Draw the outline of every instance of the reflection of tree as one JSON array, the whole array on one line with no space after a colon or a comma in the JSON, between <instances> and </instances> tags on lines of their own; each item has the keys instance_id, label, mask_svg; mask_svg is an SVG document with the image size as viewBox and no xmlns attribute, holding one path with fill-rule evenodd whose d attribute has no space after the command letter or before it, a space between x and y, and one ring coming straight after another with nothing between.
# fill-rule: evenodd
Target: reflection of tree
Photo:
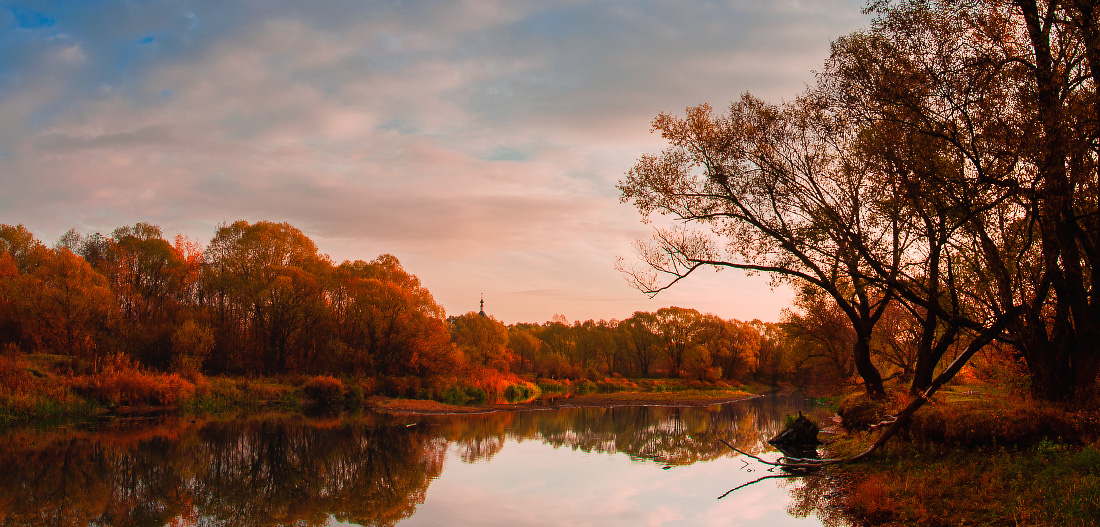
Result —
<instances>
[{"instance_id":1,"label":"reflection of tree","mask_svg":"<svg viewBox=\"0 0 1100 527\"><path fill-rule=\"evenodd\" d=\"M684 464L732 455L717 439L722 437L744 451L760 452L769 448L764 441L780 431L787 416L808 407L800 398L756 398L735 404L700 408L658 407L574 408L550 411L506 412L475 416L436 416L425 419L442 435L459 446L462 460L471 462L488 459L502 448L507 436L519 440L538 439L556 447L566 447L586 452L624 452L635 459L674 464Z\"/></svg>"},{"instance_id":2,"label":"reflection of tree","mask_svg":"<svg viewBox=\"0 0 1100 527\"><path fill-rule=\"evenodd\" d=\"M5 525L85 526L102 511L110 500L112 484L102 479L100 468L110 462L106 453L81 442L63 442L59 448L36 451L6 452L0 455L0 478L1 494L15 498L5 504L9 509L0 514ZM48 503L49 507L39 507L40 503Z\"/></svg>"},{"instance_id":3,"label":"reflection of tree","mask_svg":"<svg viewBox=\"0 0 1100 527\"><path fill-rule=\"evenodd\" d=\"M780 402L763 398L737 404L702 408L639 407L601 408L581 408L554 413L553 417L564 422L543 423L540 432L545 441L554 446L566 446L584 451L607 452L623 452L636 459L643 459L672 464L689 464L697 461L713 459L732 454L716 439L720 437L747 451L758 452L766 448L764 440L778 432L788 412L795 411L788 400Z\"/></svg>"},{"instance_id":4,"label":"reflection of tree","mask_svg":"<svg viewBox=\"0 0 1100 527\"><path fill-rule=\"evenodd\" d=\"M340 520L369 525L390 525L411 515L424 498L429 482L441 473L447 443L418 428L356 421L325 429L297 421L214 424L172 440L154 438L134 445L117 446L97 437L79 437L39 447L8 444L0 456L4 470L0 477L0 495L17 496L14 500L0 500L0 525L165 525L178 518L197 525L323 525L331 515Z\"/></svg>"},{"instance_id":5,"label":"reflection of tree","mask_svg":"<svg viewBox=\"0 0 1100 527\"><path fill-rule=\"evenodd\" d=\"M736 404L702 408L634 407L612 408L577 408L549 411L507 412L470 416L423 416L415 426L404 426L409 418L374 416L317 423L300 418L227 422L192 425L177 423L153 429L128 429L29 436L13 434L0 442L0 527L28 525L74 526L93 525L324 525L329 518L365 525L390 525L410 516L424 500L429 483L441 474L449 444L465 463L491 459L509 440L540 440L554 446L589 452L623 452L635 459L680 465L731 455L717 440L719 436L747 451L763 451L763 440L778 431L786 414L802 409L788 401L761 399Z\"/></svg>"},{"instance_id":6,"label":"reflection of tree","mask_svg":"<svg viewBox=\"0 0 1100 527\"><path fill-rule=\"evenodd\" d=\"M429 482L442 472L445 444L412 427L366 426L361 423L350 423L331 428L312 427L299 423L256 423L242 432L233 424L205 429L208 440L203 443L212 462L198 506L201 515L216 518L218 523L270 525L294 523L320 526L331 513L338 519L368 525L387 525L411 515L417 504L422 503Z\"/></svg>"},{"instance_id":7,"label":"reflection of tree","mask_svg":"<svg viewBox=\"0 0 1100 527\"><path fill-rule=\"evenodd\" d=\"M843 516L840 509L835 502L837 497L836 484L827 477L818 475L798 478L792 482L790 487L791 503L788 507L788 513L796 517L803 518L815 514L825 527L835 527L851 525L850 521Z\"/></svg>"}]
</instances>

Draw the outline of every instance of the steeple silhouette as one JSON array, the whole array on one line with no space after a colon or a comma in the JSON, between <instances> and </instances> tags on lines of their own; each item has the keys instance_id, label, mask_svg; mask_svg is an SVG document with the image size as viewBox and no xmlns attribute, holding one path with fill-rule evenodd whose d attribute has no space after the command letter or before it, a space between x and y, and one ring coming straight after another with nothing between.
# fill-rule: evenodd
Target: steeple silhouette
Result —
<instances>
[{"instance_id":1,"label":"steeple silhouette","mask_svg":"<svg viewBox=\"0 0 1100 527\"><path fill-rule=\"evenodd\" d=\"M484 301L483 294L482 292L480 303L480 308L479 315L483 317L487 317L487 316L484 310Z\"/></svg>"}]
</instances>

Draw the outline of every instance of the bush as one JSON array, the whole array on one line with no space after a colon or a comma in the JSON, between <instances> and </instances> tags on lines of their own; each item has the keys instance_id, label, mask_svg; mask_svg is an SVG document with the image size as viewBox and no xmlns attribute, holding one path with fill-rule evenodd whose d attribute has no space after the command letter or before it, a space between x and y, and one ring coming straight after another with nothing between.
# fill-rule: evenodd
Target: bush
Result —
<instances>
[{"instance_id":1,"label":"bush","mask_svg":"<svg viewBox=\"0 0 1100 527\"><path fill-rule=\"evenodd\" d=\"M317 376L306 382L302 387L302 392L310 399L322 406L333 406L343 404L344 400L344 387L340 380L330 376Z\"/></svg>"},{"instance_id":2,"label":"bush","mask_svg":"<svg viewBox=\"0 0 1100 527\"><path fill-rule=\"evenodd\" d=\"M464 389L457 386L450 386L442 395L441 402L448 405L457 406L461 406L466 404L468 400Z\"/></svg>"},{"instance_id":3,"label":"bush","mask_svg":"<svg viewBox=\"0 0 1100 527\"><path fill-rule=\"evenodd\" d=\"M469 404L486 404L488 401L488 394L484 389L477 387L467 387L465 391Z\"/></svg>"},{"instance_id":4,"label":"bush","mask_svg":"<svg viewBox=\"0 0 1100 527\"><path fill-rule=\"evenodd\" d=\"M509 403L516 403L531 400L539 395L539 388L528 382L519 384L510 384L504 391L503 398Z\"/></svg>"},{"instance_id":5,"label":"bush","mask_svg":"<svg viewBox=\"0 0 1100 527\"><path fill-rule=\"evenodd\" d=\"M577 382L574 386L574 392L578 395L584 395L597 392L598 388L596 384L586 378Z\"/></svg>"},{"instance_id":6,"label":"bush","mask_svg":"<svg viewBox=\"0 0 1100 527\"><path fill-rule=\"evenodd\" d=\"M648 379L639 381L640 387L645 391L656 393L663 393L669 391L669 387L667 381L657 380L650 380Z\"/></svg>"},{"instance_id":7,"label":"bush","mask_svg":"<svg viewBox=\"0 0 1100 527\"><path fill-rule=\"evenodd\" d=\"M484 389L473 386L462 387L458 386L452 386L443 393L441 402L445 404L456 406L461 406L471 404L485 404L488 400L488 394Z\"/></svg>"},{"instance_id":8,"label":"bush","mask_svg":"<svg viewBox=\"0 0 1100 527\"><path fill-rule=\"evenodd\" d=\"M568 385L562 382L552 379L542 379L538 381L537 387L542 393L555 394L562 394L568 392Z\"/></svg>"},{"instance_id":9,"label":"bush","mask_svg":"<svg viewBox=\"0 0 1100 527\"><path fill-rule=\"evenodd\" d=\"M105 360L104 370L97 374L80 375L72 378L69 382L71 389L82 396L96 400L111 406L132 406L145 405L172 406L191 398L196 390L195 384L175 373L167 374L146 372L136 367L126 355L119 354Z\"/></svg>"}]
</instances>

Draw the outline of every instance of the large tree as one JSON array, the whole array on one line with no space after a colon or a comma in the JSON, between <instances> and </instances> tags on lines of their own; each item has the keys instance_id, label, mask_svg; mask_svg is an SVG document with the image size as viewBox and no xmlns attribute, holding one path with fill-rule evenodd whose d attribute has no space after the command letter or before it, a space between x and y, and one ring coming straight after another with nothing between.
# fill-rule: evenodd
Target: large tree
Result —
<instances>
[{"instance_id":1,"label":"large tree","mask_svg":"<svg viewBox=\"0 0 1100 527\"><path fill-rule=\"evenodd\" d=\"M456 364L446 327L442 319L443 310L415 276L405 271L396 257L386 253L371 261L346 261L337 267L330 294L335 344L338 349L337 366L346 371L359 372L373 372L390 375L424 374L453 368Z\"/></svg>"},{"instance_id":2,"label":"large tree","mask_svg":"<svg viewBox=\"0 0 1100 527\"><path fill-rule=\"evenodd\" d=\"M206 252L208 259L206 292L215 312L218 340L212 357L216 368L258 370L268 374L285 372L292 366L292 351L310 345L324 326L323 314L319 306L323 299L319 279L332 269L326 256L319 254L313 241L290 224L263 221L252 224L242 220L219 227Z\"/></svg>"},{"instance_id":3,"label":"large tree","mask_svg":"<svg viewBox=\"0 0 1100 527\"><path fill-rule=\"evenodd\" d=\"M619 323L617 333L620 337L621 345L626 348L637 372L644 377L649 376L660 354L660 338L657 333L658 322L656 317L653 313L638 311L629 318Z\"/></svg>"},{"instance_id":4,"label":"large tree","mask_svg":"<svg viewBox=\"0 0 1100 527\"><path fill-rule=\"evenodd\" d=\"M670 144L660 155L643 155L620 184L623 202L632 202L647 220L655 213L675 218L677 226L657 230L653 243L639 245L646 269L626 269L638 288L654 294L703 267L714 266L769 273L797 284L807 283L828 293L847 316L856 335L852 350L856 368L869 394L878 397L885 395L880 374L871 360L870 341L874 328L894 293L890 282L869 280L864 256L852 239L858 237L895 255L898 237L896 220L868 206L881 190L868 181L866 164L848 155L859 134L835 114L826 111L813 93L782 105L773 105L746 94L723 115L716 115L708 104L688 109L684 118L661 113L652 124Z\"/></svg>"},{"instance_id":5,"label":"large tree","mask_svg":"<svg viewBox=\"0 0 1100 527\"><path fill-rule=\"evenodd\" d=\"M877 2L874 27L838 41L826 73L837 101L864 125L891 129L895 138L874 150L879 159L889 157L893 145L903 151L920 142L925 159L945 159L958 168L927 170L908 159L894 165L927 181L920 193L903 199L949 222L944 262L956 264L954 284L949 275L924 273L925 292L903 285L899 295L919 305L931 316L978 332L1008 320L1001 338L1017 347L1029 367L1035 396L1053 400L1088 399L1100 369L1100 301L1094 291L1100 255L1100 201L1097 86L1100 52L1095 5L1088 1L989 0L983 1L918 1ZM936 286L962 309L948 309L934 297Z\"/></svg>"}]
</instances>

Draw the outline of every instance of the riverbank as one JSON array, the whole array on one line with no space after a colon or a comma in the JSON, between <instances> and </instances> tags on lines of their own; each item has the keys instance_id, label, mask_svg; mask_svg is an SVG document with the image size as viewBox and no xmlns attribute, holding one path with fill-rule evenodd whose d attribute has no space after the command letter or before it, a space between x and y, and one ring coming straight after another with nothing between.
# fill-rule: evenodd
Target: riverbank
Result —
<instances>
[{"instance_id":1,"label":"riverbank","mask_svg":"<svg viewBox=\"0 0 1100 527\"><path fill-rule=\"evenodd\" d=\"M395 413L470 413L552 407L654 405L681 406L704 406L739 400L768 391L764 386L733 386L726 383L676 379L626 379L621 377L569 380L539 379L507 374L419 378L380 378L289 375L270 377L209 377L196 373L166 373L145 371L122 359L100 364L96 373L69 356L43 355L0 355L0 425L48 421L68 421L116 416L162 414L196 417L233 412L283 411L287 412L365 410Z\"/></svg>"},{"instance_id":2,"label":"riverbank","mask_svg":"<svg viewBox=\"0 0 1100 527\"><path fill-rule=\"evenodd\" d=\"M946 395L917 413L907 429L864 462L826 468L829 492L805 496L804 507L817 509L837 519L857 525L882 526L942 525L1035 526L1096 525L1100 514L1100 412L1093 410L1072 410L1009 396L977 394L973 391L961 390ZM854 430L835 437L823 448L829 457L842 457L863 450L874 438L874 434Z\"/></svg>"},{"instance_id":3,"label":"riverbank","mask_svg":"<svg viewBox=\"0 0 1100 527\"><path fill-rule=\"evenodd\" d=\"M371 397L365 403L365 408L375 411L387 413L438 414L463 413L482 413L499 411L594 407L652 406L702 407L739 401L760 396L743 390L716 388L708 390L691 389L669 392L628 391L603 394L571 395L567 394L554 397L542 397L519 403L485 404L458 406L431 400L382 397Z\"/></svg>"}]
</instances>

